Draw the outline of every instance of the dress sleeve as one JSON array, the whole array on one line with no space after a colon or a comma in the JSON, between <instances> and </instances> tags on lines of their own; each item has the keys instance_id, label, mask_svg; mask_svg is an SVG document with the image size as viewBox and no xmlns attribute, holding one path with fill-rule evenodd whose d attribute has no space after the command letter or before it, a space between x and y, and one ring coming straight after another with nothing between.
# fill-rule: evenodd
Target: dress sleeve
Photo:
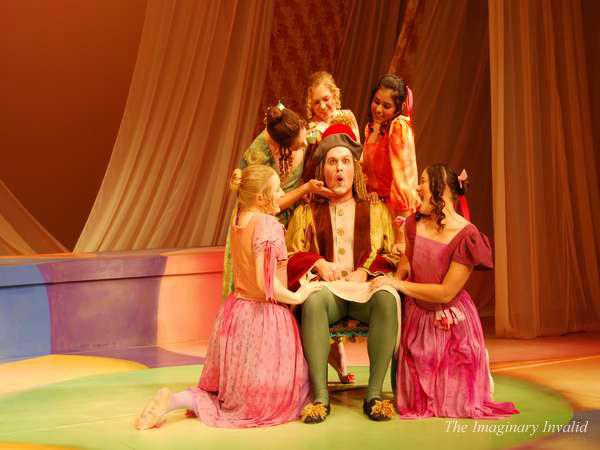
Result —
<instances>
[{"instance_id":1,"label":"dress sleeve","mask_svg":"<svg viewBox=\"0 0 600 450\"><path fill-rule=\"evenodd\" d=\"M469 226L470 230L465 231L459 240L452 256L452 260L462 264L476 267L474 268L484 270L493 268L493 257L491 245L487 237L474 226Z\"/></svg>"},{"instance_id":2,"label":"dress sleeve","mask_svg":"<svg viewBox=\"0 0 600 450\"><path fill-rule=\"evenodd\" d=\"M253 251L256 256L263 254L264 290L267 301L275 301L274 294L274 281L277 261L279 261L287 259L287 253L285 247L284 233L282 225L273 217L265 215L256 226L252 241Z\"/></svg>"},{"instance_id":3,"label":"dress sleeve","mask_svg":"<svg viewBox=\"0 0 600 450\"><path fill-rule=\"evenodd\" d=\"M261 132L254 140L251 144L244 152L241 159L240 164L240 168L243 169L250 165L258 164L269 165L269 153L268 145L264 139Z\"/></svg>"},{"instance_id":4,"label":"dress sleeve","mask_svg":"<svg viewBox=\"0 0 600 450\"><path fill-rule=\"evenodd\" d=\"M408 122L401 115L391 123L389 134L389 153L393 176L392 185L390 191L390 201L391 205L396 212L414 211L418 205L419 201L416 191L418 183L418 176L413 132Z\"/></svg>"}]
</instances>

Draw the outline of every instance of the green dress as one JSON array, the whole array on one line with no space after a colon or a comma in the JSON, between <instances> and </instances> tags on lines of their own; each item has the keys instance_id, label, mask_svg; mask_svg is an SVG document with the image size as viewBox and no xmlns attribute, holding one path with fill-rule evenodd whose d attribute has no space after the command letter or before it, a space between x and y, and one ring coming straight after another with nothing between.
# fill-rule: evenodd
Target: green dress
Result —
<instances>
[{"instance_id":1,"label":"green dress","mask_svg":"<svg viewBox=\"0 0 600 450\"><path fill-rule=\"evenodd\" d=\"M301 186L302 180L303 164L299 164L284 176L281 176L276 162L271 152L265 136L265 132L261 132L244 152L240 164L240 168L243 169L250 165L257 164L261 164L270 166L280 175L282 189L287 193ZM227 235L224 262L224 270L222 290L223 297L228 297L234 290L230 244L230 227ZM277 216L280 222L286 227L293 214L296 204L280 212ZM237 214L237 205L233 210L230 223Z\"/></svg>"}]
</instances>

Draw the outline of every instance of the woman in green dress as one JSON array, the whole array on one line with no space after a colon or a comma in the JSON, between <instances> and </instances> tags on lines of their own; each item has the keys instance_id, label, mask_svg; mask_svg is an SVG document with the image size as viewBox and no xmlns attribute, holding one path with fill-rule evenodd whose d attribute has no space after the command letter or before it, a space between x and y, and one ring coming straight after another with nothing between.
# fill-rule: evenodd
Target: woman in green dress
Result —
<instances>
[{"instance_id":1,"label":"woman in green dress","mask_svg":"<svg viewBox=\"0 0 600 450\"><path fill-rule=\"evenodd\" d=\"M265 115L266 128L260 133L243 153L240 165L241 169L254 164L260 164L267 165L275 169L281 180L281 186L286 194L279 202L280 212L277 217L286 228L298 201L308 194L317 194L326 196L331 193L324 185L322 181L312 179L303 183L302 178L304 162L304 155L307 145L307 132L305 122L293 111L287 108L280 102L277 106L267 108ZM233 281L230 248L228 235L226 245L224 265L223 290L223 297L229 296L233 291ZM233 216L238 213L234 209Z\"/></svg>"}]
</instances>

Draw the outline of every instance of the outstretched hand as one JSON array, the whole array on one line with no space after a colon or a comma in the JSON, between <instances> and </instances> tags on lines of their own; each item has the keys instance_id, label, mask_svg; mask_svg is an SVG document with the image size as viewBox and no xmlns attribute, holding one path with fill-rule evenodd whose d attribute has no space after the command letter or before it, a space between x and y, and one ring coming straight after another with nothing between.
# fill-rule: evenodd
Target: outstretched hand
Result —
<instances>
[{"instance_id":1,"label":"outstretched hand","mask_svg":"<svg viewBox=\"0 0 600 450\"><path fill-rule=\"evenodd\" d=\"M307 284L306 284L300 288L297 292L298 295L301 300L298 304L304 303L309 296L313 293L318 291L322 289L323 287L320 283L316 282L312 282Z\"/></svg>"},{"instance_id":2,"label":"outstretched hand","mask_svg":"<svg viewBox=\"0 0 600 450\"><path fill-rule=\"evenodd\" d=\"M305 183L308 193L316 194L325 197L329 199L334 196L333 192L325 186L324 182L316 179L312 179Z\"/></svg>"},{"instance_id":3,"label":"outstretched hand","mask_svg":"<svg viewBox=\"0 0 600 450\"><path fill-rule=\"evenodd\" d=\"M400 243L394 243L391 249L392 254L394 254L398 256L402 256L405 253L406 249L406 245L405 241Z\"/></svg>"},{"instance_id":4,"label":"outstretched hand","mask_svg":"<svg viewBox=\"0 0 600 450\"><path fill-rule=\"evenodd\" d=\"M376 289L383 286L388 285L392 287L397 290L399 290L399 284L400 280L399 280L394 277L382 276L380 276L371 281L370 286L371 284L371 289Z\"/></svg>"}]
</instances>

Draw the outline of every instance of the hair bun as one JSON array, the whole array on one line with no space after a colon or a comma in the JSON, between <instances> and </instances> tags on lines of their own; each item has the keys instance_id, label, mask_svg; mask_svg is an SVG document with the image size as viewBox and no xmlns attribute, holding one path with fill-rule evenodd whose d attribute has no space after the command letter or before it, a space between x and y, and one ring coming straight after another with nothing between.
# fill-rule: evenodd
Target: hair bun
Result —
<instances>
[{"instance_id":1,"label":"hair bun","mask_svg":"<svg viewBox=\"0 0 600 450\"><path fill-rule=\"evenodd\" d=\"M271 124L271 125L276 123L282 120L282 111L279 107L275 106L271 106L266 109L265 116L265 121L267 125Z\"/></svg>"},{"instance_id":2,"label":"hair bun","mask_svg":"<svg viewBox=\"0 0 600 450\"><path fill-rule=\"evenodd\" d=\"M230 178L230 188L233 192L237 192L241 184L242 180L242 170L238 168L236 168L232 173L231 177Z\"/></svg>"}]
</instances>

